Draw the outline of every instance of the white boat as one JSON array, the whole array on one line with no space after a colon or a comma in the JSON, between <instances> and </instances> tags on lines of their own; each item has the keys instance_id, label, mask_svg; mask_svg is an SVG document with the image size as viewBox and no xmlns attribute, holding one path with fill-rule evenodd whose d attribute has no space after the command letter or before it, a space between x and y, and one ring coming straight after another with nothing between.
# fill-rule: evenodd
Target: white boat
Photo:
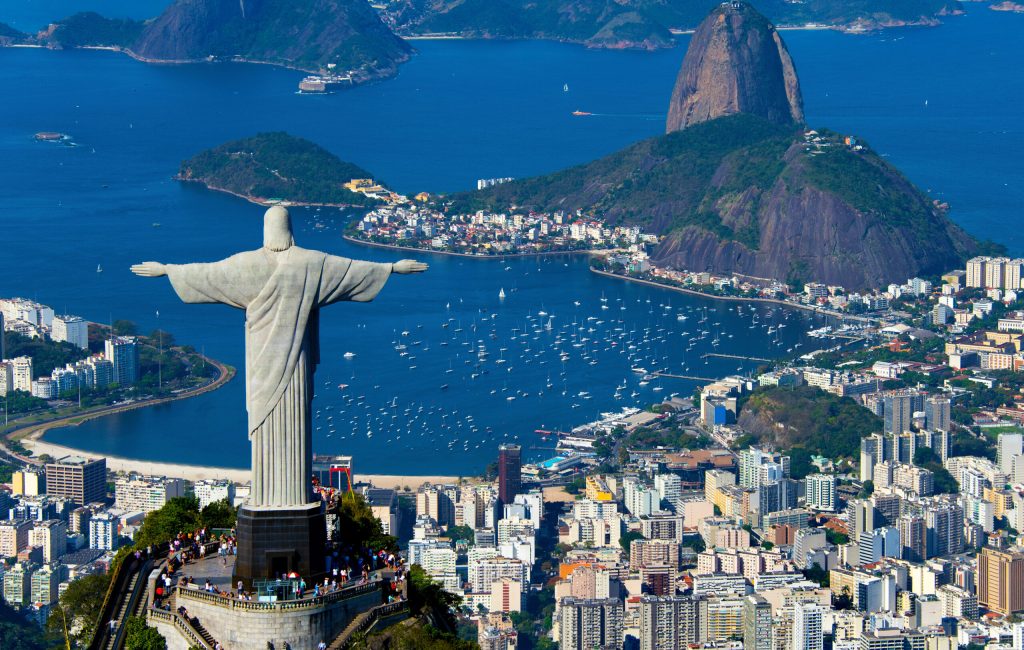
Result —
<instances>
[{"instance_id":1,"label":"white boat","mask_svg":"<svg viewBox=\"0 0 1024 650\"><path fill-rule=\"evenodd\" d=\"M568 84L564 84L563 88L563 92L567 92L569 91L569 87ZM927 104L927 99L926 101L926 106Z\"/></svg>"},{"instance_id":2,"label":"white boat","mask_svg":"<svg viewBox=\"0 0 1024 650\"><path fill-rule=\"evenodd\" d=\"M356 354L350 351L343 353L343 357L347 359L350 359L356 356Z\"/></svg>"},{"instance_id":3,"label":"white boat","mask_svg":"<svg viewBox=\"0 0 1024 650\"><path fill-rule=\"evenodd\" d=\"M102 273L103 270L101 265L99 264L98 263L96 270L97 273Z\"/></svg>"},{"instance_id":4,"label":"white boat","mask_svg":"<svg viewBox=\"0 0 1024 650\"><path fill-rule=\"evenodd\" d=\"M505 293L503 288L501 288L499 292L499 299L505 299L506 297L506 293Z\"/></svg>"}]
</instances>

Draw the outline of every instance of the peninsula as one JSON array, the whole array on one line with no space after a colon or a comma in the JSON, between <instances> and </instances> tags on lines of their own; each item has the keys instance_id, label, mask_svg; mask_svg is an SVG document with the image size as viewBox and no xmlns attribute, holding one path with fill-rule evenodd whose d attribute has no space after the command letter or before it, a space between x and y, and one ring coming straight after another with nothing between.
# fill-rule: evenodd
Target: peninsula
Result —
<instances>
[{"instance_id":1,"label":"peninsula","mask_svg":"<svg viewBox=\"0 0 1024 650\"><path fill-rule=\"evenodd\" d=\"M176 0L159 17L146 21L110 19L93 12L83 12L53 23L36 35L25 37L20 41L54 48L99 47L114 48L145 62L182 63L228 60L271 64L311 72L330 71L348 76L353 84L396 74L398 65L409 58L412 48L388 28L366 0ZM0 27L0 44L6 32ZM13 33L6 38L15 39L19 36Z\"/></svg>"},{"instance_id":2,"label":"peninsula","mask_svg":"<svg viewBox=\"0 0 1024 650\"><path fill-rule=\"evenodd\" d=\"M650 256L658 266L767 278L797 284L811 281L857 289L876 287L917 275L938 274L977 253L983 247L948 218L946 206L934 202L856 136L808 128L802 121L801 95L795 69L776 28L748 4L733 2L717 6L697 31L687 53L671 100L666 135L637 143L599 160L548 175L506 183L452 197L458 209L502 211L512 206L539 211L561 210L600 217L610 225L635 225L663 237Z\"/></svg>"},{"instance_id":3,"label":"peninsula","mask_svg":"<svg viewBox=\"0 0 1024 650\"><path fill-rule=\"evenodd\" d=\"M200 183L210 189L230 193L258 204L285 202L298 205L369 206L381 202L373 196L345 188L354 179L368 179L373 176L367 171L351 163L344 161L325 149L307 140L281 132L271 132L228 142L202 152L181 163L176 180Z\"/></svg>"}]
</instances>

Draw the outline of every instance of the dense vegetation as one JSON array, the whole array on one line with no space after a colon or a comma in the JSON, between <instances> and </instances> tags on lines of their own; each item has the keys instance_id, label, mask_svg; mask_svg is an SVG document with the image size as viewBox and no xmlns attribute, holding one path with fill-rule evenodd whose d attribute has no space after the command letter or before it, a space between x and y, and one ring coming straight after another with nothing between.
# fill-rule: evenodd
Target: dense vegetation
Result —
<instances>
[{"instance_id":1,"label":"dense vegetation","mask_svg":"<svg viewBox=\"0 0 1024 650\"><path fill-rule=\"evenodd\" d=\"M55 23L51 31L42 38L48 43L66 47L100 46L105 47L129 47L137 39L143 28L143 22L124 19L108 19L94 12L80 12Z\"/></svg>"},{"instance_id":2,"label":"dense vegetation","mask_svg":"<svg viewBox=\"0 0 1024 650\"><path fill-rule=\"evenodd\" d=\"M353 164L343 161L333 154L310 141L281 132L272 132L232 141L202 152L181 164L178 177L183 180L200 181L210 188L226 190L249 198L276 199L299 203L326 204L369 205L377 202L344 188L343 184L355 178L373 178L371 173Z\"/></svg>"},{"instance_id":3,"label":"dense vegetation","mask_svg":"<svg viewBox=\"0 0 1024 650\"><path fill-rule=\"evenodd\" d=\"M201 510L196 497L177 497L171 499L161 508L151 512L146 516L140 529L134 539L134 548L144 549L148 546L155 545L172 539L182 532L191 532L204 527L211 528L230 528L234 526L237 510L225 501L213 502Z\"/></svg>"},{"instance_id":4,"label":"dense vegetation","mask_svg":"<svg viewBox=\"0 0 1024 650\"><path fill-rule=\"evenodd\" d=\"M35 623L28 620L0 599L0 648L7 650L44 650L55 647L63 647L63 643L59 646L51 639L47 639L42 630Z\"/></svg>"},{"instance_id":5,"label":"dense vegetation","mask_svg":"<svg viewBox=\"0 0 1024 650\"><path fill-rule=\"evenodd\" d=\"M848 397L841 398L814 387L802 386L794 388L770 387L758 389L747 398L741 408L739 423L758 442L782 450L800 449L809 453L835 459L858 457L860 439L883 428L881 419Z\"/></svg>"},{"instance_id":6,"label":"dense vegetation","mask_svg":"<svg viewBox=\"0 0 1024 650\"><path fill-rule=\"evenodd\" d=\"M782 127L751 115L734 115L699 124L684 130L642 141L599 160L548 175L495 186L482 191L454 196L456 209L500 208L515 205L544 210L581 210L598 215L611 222L637 223L662 231L693 225L714 232L725 239L737 236L722 220L717 209L751 186L764 190L770 187L782 170L782 156L796 138L793 127ZM720 168L727 173L715 175Z\"/></svg>"},{"instance_id":7,"label":"dense vegetation","mask_svg":"<svg viewBox=\"0 0 1024 650\"><path fill-rule=\"evenodd\" d=\"M629 47L666 47L673 42L669 29L693 29L718 4L718 0L620 0L542 0L538 2L518 0L404 0L395 15L401 32L454 32L469 36L512 38L548 38L585 43L592 46ZM956 0L907 0L897 3L880 0L815 0L799 3L782 0L759 0L756 7L776 24L797 25L814 22L843 26L859 21L867 25L905 21L922 21L960 6Z\"/></svg>"},{"instance_id":8,"label":"dense vegetation","mask_svg":"<svg viewBox=\"0 0 1024 650\"><path fill-rule=\"evenodd\" d=\"M86 646L94 635L105 595L110 583L110 573L103 574L91 574L70 582L65 592L60 595L58 604L47 621L47 628L51 635L63 639L64 618L71 633L71 641Z\"/></svg>"}]
</instances>

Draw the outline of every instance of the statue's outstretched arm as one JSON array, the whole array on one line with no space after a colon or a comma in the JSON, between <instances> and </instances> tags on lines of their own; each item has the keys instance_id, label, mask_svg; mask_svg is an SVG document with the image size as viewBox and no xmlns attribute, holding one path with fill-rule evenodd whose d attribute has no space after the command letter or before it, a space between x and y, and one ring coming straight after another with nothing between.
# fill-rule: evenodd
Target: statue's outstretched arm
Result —
<instances>
[{"instance_id":1,"label":"statue's outstretched arm","mask_svg":"<svg viewBox=\"0 0 1024 650\"><path fill-rule=\"evenodd\" d=\"M414 260L408 259L404 259L397 262L392 265L392 272L399 274L407 274L420 273L424 272L429 268L427 264Z\"/></svg>"},{"instance_id":2,"label":"statue's outstretched arm","mask_svg":"<svg viewBox=\"0 0 1024 650\"><path fill-rule=\"evenodd\" d=\"M146 277L159 277L167 275L167 265L153 261L149 261L131 266L131 272L139 276Z\"/></svg>"}]
</instances>

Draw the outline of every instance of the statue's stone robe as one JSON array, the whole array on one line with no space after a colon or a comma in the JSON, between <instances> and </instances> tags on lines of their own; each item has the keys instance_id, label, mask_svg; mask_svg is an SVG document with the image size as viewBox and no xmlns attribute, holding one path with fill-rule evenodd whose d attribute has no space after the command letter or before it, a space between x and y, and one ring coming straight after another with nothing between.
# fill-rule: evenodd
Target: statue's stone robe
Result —
<instances>
[{"instance_id":1,"label":"statue's stone robe","mask_svg":"<svg viewBox=\"0 0 1024 650\"><path fill-rule=\"evenodd\" d=\"M294 507L311 502L313 373L319 360L318 308L340 301L371 301L379 292L391 274L391 265L352 260L294 247L279 252L263 249L240 253L219 262L168 266L168 276L177 294L185 303L221 303L245 310L246 390L253 481L249 507Z\"/></svg>"}]
</instances>

